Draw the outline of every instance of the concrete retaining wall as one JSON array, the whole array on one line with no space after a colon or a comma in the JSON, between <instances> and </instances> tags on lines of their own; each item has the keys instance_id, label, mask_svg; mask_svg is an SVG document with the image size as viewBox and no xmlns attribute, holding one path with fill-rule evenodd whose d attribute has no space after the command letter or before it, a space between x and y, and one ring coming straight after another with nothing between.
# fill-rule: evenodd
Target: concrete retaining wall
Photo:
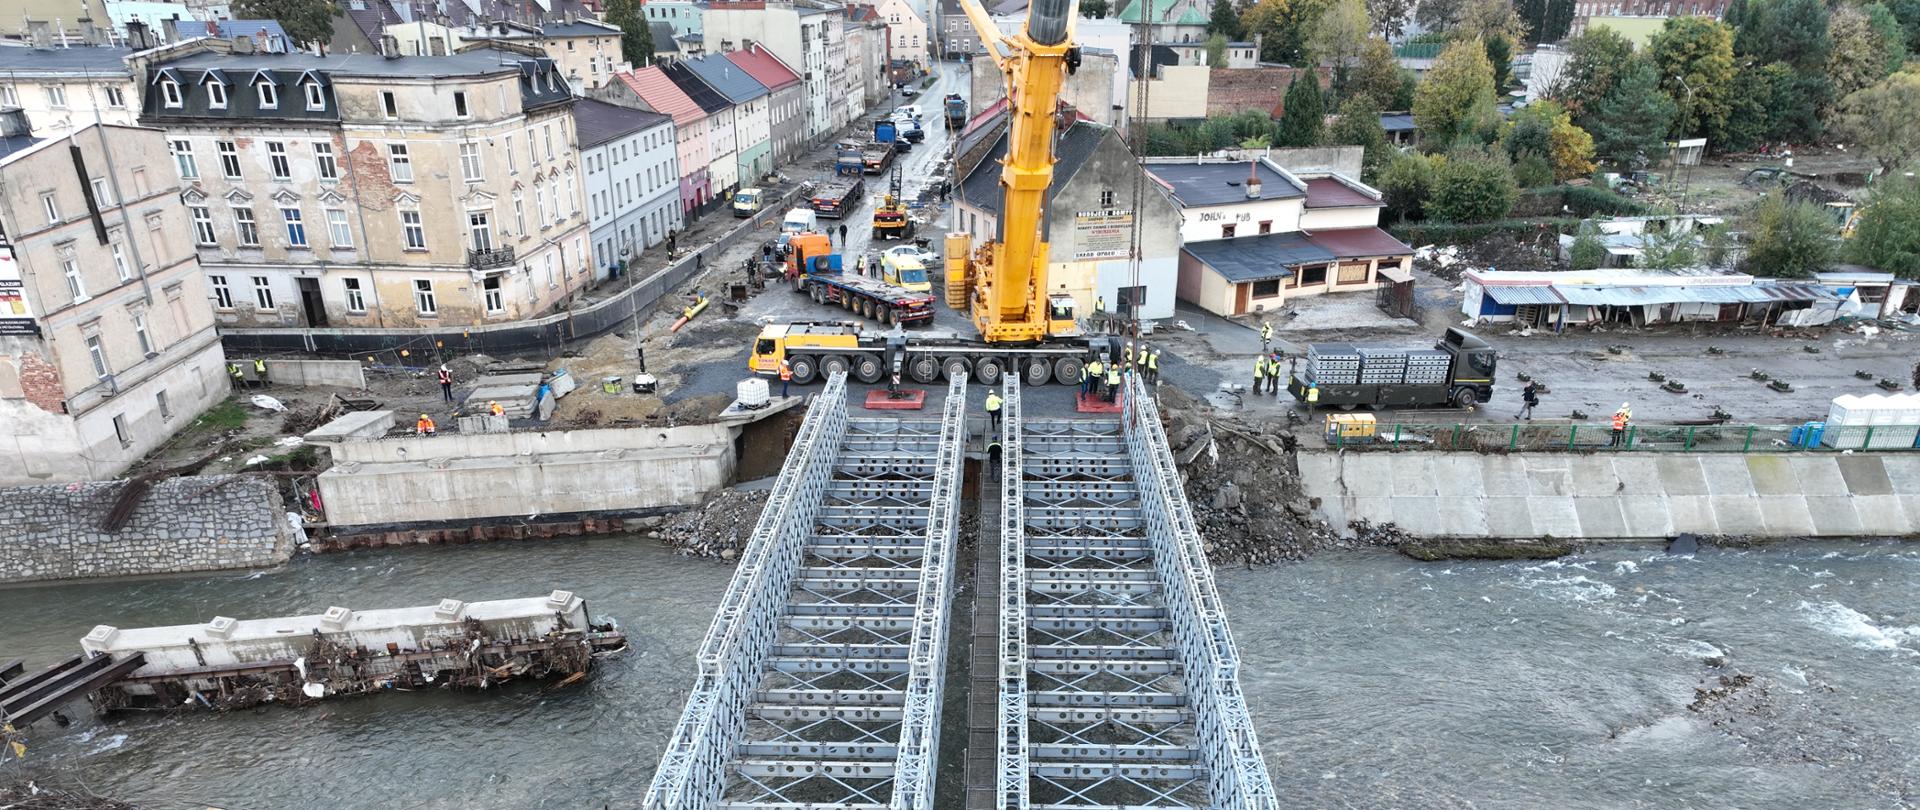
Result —
<instances>
[{"instance_id":1,"label":"concrete retaining wall","mask_svg":"<svg viewBox=\"0 0 1920 810\"><path fill-rule=\"evenodd\" d=\"M99 482L0 489L0 583L82 578L132 576L274 566L289 560L295 543L281 499L270 477L244 475L172 478L154 484L119 531L107 532L99 528L124 482Z\"/></svg>"},{"instance_id":2,"label":"concrete retaining wall","mask_svg":"<svg viewBox=\"0 0 1920 810\"><path fill-rule=\"evenodd\" d=\"M269 379L274 383L301 386L334 386L365 389L366 385L362 363L349 360L286 359L267 359ZM250 370L251 358L240 361Z\"/></svg>"},{"instance_id":3,"label":"concrete retaining wall","mask_svg":"<svg viewBox=\"0 0 1920 810\"><path fill-rule=\"evenodd\" d=\"M723 425L695 425L670 428L637 428L400 438L342 442L333 448L336 465L317 478L329 524L336 526L368 526L597 512L639 512L690 507L731 480L736 462L731 430Z\"/></svg>"},{"instance_id":4,"label":"concrete retaining wall","mask_svg":"<svg viewBox=\"0 0 1920 810\"><path fill-rule=\"evenodd\" d=\"M1395 524L1419 536L1599 539L1656 539L1686 532L1713 535L1798 536L1920 535L1920 454L1536 454L1486 455L1469 453L1301 451L1298 460L1306 494L1320 500L1319 515L1340 528L1357 519Z\"/></svg>"}]
</instances>

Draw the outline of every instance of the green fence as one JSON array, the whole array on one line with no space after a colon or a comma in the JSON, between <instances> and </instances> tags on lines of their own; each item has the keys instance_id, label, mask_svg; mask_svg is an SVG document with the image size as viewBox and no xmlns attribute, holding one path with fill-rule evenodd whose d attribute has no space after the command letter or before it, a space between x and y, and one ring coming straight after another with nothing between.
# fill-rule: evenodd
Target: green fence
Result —
<instances>
[{"instance_id":1,"label":"green fence","mask_svg":"<svg viewBox=\"0 0 1920 810\"><path fill-rule=\"evenodd\" d=\"M1347 448L1460 450L1482 452L1610 451L1618 452L1834 452L1844 450L1915 451L1920 425L1833 426L1810 443L1799 425L1682 425L1634 424L1616 438L1605 420L1587 424L1573 423L1459 423L1445 424L1379 423L1373 436L1342 436L1322 433L1328 447Z\"/></svg>"}]
</instances>

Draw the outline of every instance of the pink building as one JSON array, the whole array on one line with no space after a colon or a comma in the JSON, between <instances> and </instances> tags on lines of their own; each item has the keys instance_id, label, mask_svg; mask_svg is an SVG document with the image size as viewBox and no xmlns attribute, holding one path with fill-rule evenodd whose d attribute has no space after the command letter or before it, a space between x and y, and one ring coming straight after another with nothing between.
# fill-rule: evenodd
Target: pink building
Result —
<instances>
[{"instance_id":1,"label":"pink building","mask_svg":"<svg viewBox=\"0 0 1920 810\"><path fill-rule=\"evenodd\" d=\"M671 116L676 127L678 160L681 171L680 192L683 211L689 213L705 203L712 195L707 166L710 161L709 136L709 118L706 112L655 65L616 74L620 82L609 86L619 93L621 87L647 109Z\"/></svg>"}]
</instances>

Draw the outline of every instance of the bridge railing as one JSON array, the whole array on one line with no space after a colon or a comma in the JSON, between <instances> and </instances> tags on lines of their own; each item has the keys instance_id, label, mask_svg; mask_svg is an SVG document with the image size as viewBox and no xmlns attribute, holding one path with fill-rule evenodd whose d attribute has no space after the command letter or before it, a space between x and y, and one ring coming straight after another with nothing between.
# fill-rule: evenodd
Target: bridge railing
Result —
<instances>
[{"instance_id":1,"label":"bridge railing","mask_svg":"<svg viewBox=\"0 0 1920 810\"><path fill-rule=\"evenodd\" d=\"M779 620L828 485L848 419L845 401L845 374L835 374L816 397L793 442L782 471L766 498L761 514L698 654L698 677L643 801L645 810L695 810L718 802L725 787L727 764L745 732L746 712L778 631Z\"/></svg>"},{"instance_id":2,"label":"bridge railing","mask_svg":"<svg viewBox=\"0 0 1920 810\"><path fill-rule=\"evenodd\" d=\"M1027 664L1026 555L1021 384L1018 375L1005 376L1002 427L999 626L997 639L999 650L999 692L997 730L998 777L996 807L1006 810L1023 810L1030 805L1030 786L1027 767L1029 736L1026 687Z\"/></svg>"},{"instance_id":3,"label":"bridge railing","mask_svg":"<svg viewBox=\"0 0 1920 810\"><path fill-rule=\"evenodd\" d=\"M943 410L940 442L936 457L919 584L908 651L909 670L891 803L892 810L932 810L935 790L935 760L938 748L949 622L949 601L956 563L959 494L966 429L966 373L952 377Z\"/></svg>"},{"instance_id":4,"label":"bridge railing","mask_svg":"<svg viewBox=\"0 0 1920 810\"><path fill-rule=\"evenodd\" d=\"M1809 428L1803 425L1726 423L1693 425L1631 423L1616 441L1606 416L1589 422L1453 423L1381 422L1368 430L1349 428L1342 430L1318 422L1314 425L1326 447L1339 449L1426 450L1456 450L1482 452L1581 452L1597 450L1672 453L1824 453L1847 451L1920 452L1920 424L1831 425Z\"/></svg>"},{"instance_id":5,"label":"bridge railing","mask_svg":"<svg viewBox=\"0 0 1920 810\"><path fill-rule=\"evenodd\" d=\"M1223 607L1152 396L1136 374L1127 377L1122 420L1156 568L1160 576L1195 720L1196 741L1209 774L1211 807L1235 810L1277 810L1278 803L1238 681L1238 657Z\"/></svg>"}]
</instances>

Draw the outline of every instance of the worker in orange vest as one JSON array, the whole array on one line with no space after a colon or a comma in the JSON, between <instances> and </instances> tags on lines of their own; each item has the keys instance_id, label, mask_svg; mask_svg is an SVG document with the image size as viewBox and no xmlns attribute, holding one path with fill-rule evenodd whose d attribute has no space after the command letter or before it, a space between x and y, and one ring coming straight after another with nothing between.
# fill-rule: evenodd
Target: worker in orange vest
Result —
<instances>
[{"instance_id":1,"label":"worker in orange vest","mask_svg":"<svg viewBox=\"0 0 1920 810\"><path fill-rule=\"evenodd\" d=\"M1610 447L1622 446L1624 442L1624 437L1630 421L1631 415L1630 407L1627 403L1623 403L1619 410L1614 413L1611 420L1611 436Z\"/></svg>"},{"instance_id":2,"label":"worker in orange vest","mask_svg":"<svg viewBox=\"0 0 1920 810\"><path fill-rule=\"evenodd\" d=\"M783 398L789 395L789 387L793 376L793 372L790 364L787 360L783 358L780 363L779 370L779 376L782 383L781 395Z\"/></svg>"},{"instance_id":3,"label":"worker in orange vest","mask_svg":"<svg viewBox=\"0 0 1920 810\"><path fill-rule=\"evenodd\" d=\"M435 423L427 413L421 413L416 423L416 435L431 436L436 433Z\"/></svg>"},{"instance_id":4,"label":"worker in orange vest","mask_svg":"<svg viewBox=\"0 0 1920 810\"><path fill-rule=\"evenodd\" d=\"M504 416L504 408L496 401L490 401L488 405L489 413L494 416Z\"/></svg>"}]
</instances>

